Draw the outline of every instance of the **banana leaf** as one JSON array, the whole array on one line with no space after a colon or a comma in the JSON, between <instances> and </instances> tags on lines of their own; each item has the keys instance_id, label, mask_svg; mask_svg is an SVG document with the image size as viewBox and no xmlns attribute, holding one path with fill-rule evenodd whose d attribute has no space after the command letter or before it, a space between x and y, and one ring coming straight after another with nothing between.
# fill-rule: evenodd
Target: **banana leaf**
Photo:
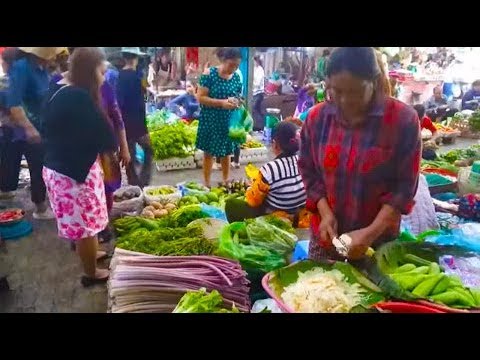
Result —
<instances>
[{"instance_id":1,"label":"banana leaf","mask_svg":"<svg viewBox=\"0 0 480 360\"><path fill-rule=\"evenodd\" d=\"M299 272L305 272L314 268L319 267L327 271L336 269L344 274L349 283L359 283L366 291L363 297L360 305L351 310L352 313L359 313L376 311L371 306L385 299L382 290L364 276L350 264L342 262L335 262L331 263L321 262L316 262L309 260L304 260L276 270L270 273L269 286L273 291L278 299L280 299L285 287L297 281Z\"/></svg>"},{"instance_id":2,"label":"banana leaf","mask_svg":"<svg viewBox=\"0 0 480 360\"><path fill-rule=\"evenodd\" d=\"M467 257L476 256L475 254L457 246L440 246L432 243L416 242L407 242L394 241L385 244L379 247L375 253L374 257L362 259L362 263L356 266L383 291L385 295L391 298L408 301L415 301L420 299L414 295L403 289L387 275L397 270L395 269L403 264L403 256L407 254L411 254L432 262L437 262L442 255L451 255L461 257Z\"/></svg>"}]
</instances>

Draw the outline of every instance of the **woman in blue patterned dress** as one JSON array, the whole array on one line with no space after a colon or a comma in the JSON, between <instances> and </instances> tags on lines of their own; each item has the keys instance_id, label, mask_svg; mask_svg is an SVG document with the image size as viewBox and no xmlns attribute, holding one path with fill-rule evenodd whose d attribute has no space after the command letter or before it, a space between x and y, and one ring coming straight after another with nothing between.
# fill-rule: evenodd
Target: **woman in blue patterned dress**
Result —
<instances>
[{"instance_id":1,"label":"woman in blue patterned dress","mask_svg":"<svg viewBox=\"0 0 480 360\"><path fill-rule=\"evenodd\" d=\"M236 145L228 136L229 130L229 121L232 111L237 108L239 104L237 99L241 94L242 88L242 84L239 76L236 72L239 66L241 59L241 51L237 48L219 48L217 51L217 56L221 62L219 66L208 69L201 77L197 94L201 109L196 145L198 149L204 151L203 169L205 186L210 187L211 174L214 156L221 158L222 172L224 182L229 181L230 161L230 157L233 153Z\"/></svg>"}]
</instances>

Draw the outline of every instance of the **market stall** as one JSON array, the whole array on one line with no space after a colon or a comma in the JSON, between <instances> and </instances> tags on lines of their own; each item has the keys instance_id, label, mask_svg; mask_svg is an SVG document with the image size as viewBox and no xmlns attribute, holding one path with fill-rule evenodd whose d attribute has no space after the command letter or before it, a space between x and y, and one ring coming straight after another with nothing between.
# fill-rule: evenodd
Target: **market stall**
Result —
<instances>
[{"instance_id":1,"label":"market stall","mask_svg":"<svg viewBox=\"0 0 480 360\"><path fill-rule=\"evenodd\" d=\"M191 121L187 121L180 118L175 114L165 109L154 111L147 116L147 124L150 134L151 142L158 171L163 171L189 169L194 169L202 166L203 153L195 148L195 143L198 126L198 120ZM265 162L268 158L268 151L263 143L247 134L250 130L250 125L245 125L247 129L236 129L228 136L235 136L239 131L241 139L237 140L242 149L240 160L244 164L248 163ZM249 113L245 111L243 122L253 123L248 120L250 117Z\"/></svg>"},{"instance_id":2,"label":"market stall","mask_svg":"<svg viewBox=\"0 0 480 360\"><path fill-rule=\"evenodd\" d=\"M342 235L332 241L340 261L315 262L308 260L308 230L310 213L304 212L304 219L280 212L256 216L247 205L246 192L250 185L251 167L246 168L247 178L209 189L189 180L171 187L166 185L146 187L138 195L138 189L120 189L115 198L120 211L113 223L117 239L108 287L109 312L209 313L214 312L355 313L359 312L480 313L480 195L480 170L480 144L465 149L454 149L429 161L422 159L421 170L426 182L425 192L429 197L436 224L422 232L414 230L407 218L403 217L401 231L397 239L368 250L360 260L347 260L349 235ZM201 166L201 154L194 149L197 122L187 123L164 111L151 114L148 120L156 160L167 170L167 163L192 162ZM465 128L474 131L480 130L478 113L457 115L436 127L443 139L454 138ZM230 129L229 137L242 140L244 152L264 156L263 144L247 138L246 126L242 123L240 127Z\"/></svg>"},{"instance_id":3,"label":"market stall","mask_svg":"<svg viewBox=\"0 0 480 360\"><path fill-rule=\"evenodd\" d=\"M208 189L194 182L185 182L175 186L156 186L143 189L141 209L117 219L113 223L117 236L115 255L111 264L111 276L109 282L109 311L114 312L292 312L391 312L468 313L480 311L480 226L476 222L480 216L470 217L471 212L465 210L469 203L461 197L467 183L474 192L480 192L480 163L475 163L480 157L480 146L473 146L468 149L453 150L441 156L435 161L422 161L422 168L433 196L442 200L434 200L441 227L414 236L405 228L397 240L368 251L363 259L357 261L318 263L308 260L308 243L301 229L295 229L292 223L280 214L276 214L236 221L231 220L231 211L240 212L249 180L242 180L227 186ZM342 242L333 240L339 254L344 254L345 238ZM446 194L452 194L454 200L446 201ZM118 201L133 201L122 197ZM473 164L471 168L461 166ZM467 170L468 176L461 175Z\"/></svg>"}]
</instances>

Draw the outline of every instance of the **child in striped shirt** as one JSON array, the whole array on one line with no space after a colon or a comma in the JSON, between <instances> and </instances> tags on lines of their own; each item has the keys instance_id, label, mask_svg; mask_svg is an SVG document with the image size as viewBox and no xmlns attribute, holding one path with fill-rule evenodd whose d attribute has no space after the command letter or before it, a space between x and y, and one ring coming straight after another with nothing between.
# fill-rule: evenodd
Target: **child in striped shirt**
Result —
<instances>
[{"instance_id":1,"label":"child in striped shirt","mask_svg":"<svg viewBox=\"0 0 480 360\"><path fill-rule=\"evenodd\" d=\"M281 122L276 129L273 141L273 151L276 158L263 166L254 180L252 185L247 191L246 196L246 200L249 206L257 208L263 207L264 213L271 213L280 211L293 215L297 214L305 206L306 198L306 194L302 178L299 172L297 163L299 158L297 154L300 145L299 130L295 124L288 122Z\"/></svg>"}]
</instances>

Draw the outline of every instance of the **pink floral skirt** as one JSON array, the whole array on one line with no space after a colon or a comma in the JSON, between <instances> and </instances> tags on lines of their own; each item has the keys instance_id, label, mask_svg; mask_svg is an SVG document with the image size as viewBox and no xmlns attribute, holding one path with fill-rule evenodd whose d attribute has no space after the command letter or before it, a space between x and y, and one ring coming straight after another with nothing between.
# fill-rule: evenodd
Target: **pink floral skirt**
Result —
<instances>
[{"instance_id":1,"label":"pink floral skirt","mask_svg":"<svg viewBox=\"0 0 480 360\"><path fill-rule=\"evenodd\" d=\"M46 185L49 198L52 209L55 214L57 221L59 236L74 241L94 236L106 228L108 224L108 215L102 169L98 162L95 162L91 168L87 177L84 183L79 183L71 178L45 167L43 169L43 178Z\"/></svg>"}]
</instances>

